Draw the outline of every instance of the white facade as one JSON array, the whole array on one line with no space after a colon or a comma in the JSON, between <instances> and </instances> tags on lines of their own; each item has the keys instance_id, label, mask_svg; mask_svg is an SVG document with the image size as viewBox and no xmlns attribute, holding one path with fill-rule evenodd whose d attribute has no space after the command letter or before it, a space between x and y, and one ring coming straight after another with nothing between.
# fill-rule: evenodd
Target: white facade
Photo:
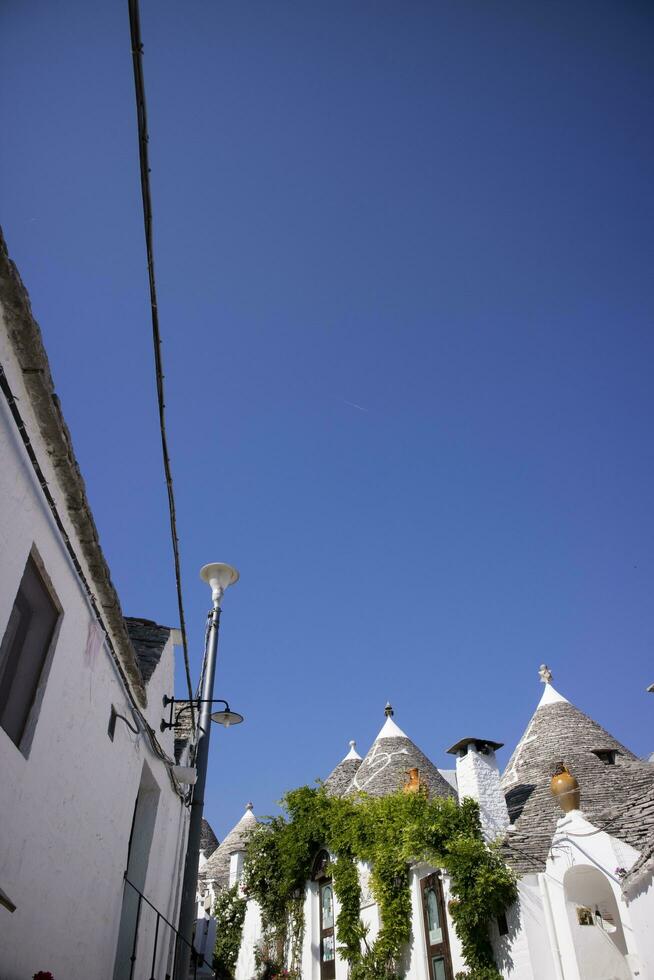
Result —
<instances>
[{"instance_id":1,"label":"white facade","mask_svg":"<svg viewBox=\"0 0 654 980\"><path fill-rule=\"evenodd\" d=\"M173 642L169 637L147 687L147 701L122 678L34 471L4 396L0 396L0 641L4 634L29 555L33 556L61 613L24 736L17 746L0 725L0 890L7 901L0 905L0 977L4 980L25 980L38 971L50 971L57 980L113 980L117 949L130 941L129 900L123 906L124 882L133 817L134 829L130 867L146 897L173 923L177 921L188 812L170 772L174 754L174 732L159 733L163 694L173 695ZM86 563L83 546L70 520L60 482L41 434L23 373L3 320L0 332L0 360L60 516L92 591L95 570ZM154 914L143 906L134 980L150 978ZM170 934L161 924L156 970L162 978L169 970ZM135 735L121 718L116 719L113 742L107 733L112 707L140 732ZM159 756L145 731L144 719L154 732L166 759ZM130 975L125 962L116 979ZM120 941L121 914L125 920Z\"/></svg>"},{"instance_id":2,"label":"white facade","mask_svg":"<svg viewBox=\"0 0 654 980\"><path fill-rule=\"evenodd\" d=\"M545 872L522 876L518 884L519 900L506 914L508 933L501 936L496 922L491 923L490 931L499 971L506 980L652 980L654 976L654 940L653 935L654 887L651 882L631 897L623 891L621 878L615 874L615 867L630 867L639 855L633 849L590 824L579 810L560 819ZM411 868L410 883L413 918L413 941L406 951L402 967L405 980L431 980L428 965L421 888L422 881L436 870L424 863ZM302 980L320 980L320 915L317 884L308 882L304 906L305 934L302 961ZM256 902L249 901L235 980L251 980L255 976L254 951L261 938L261 922ZM361 890L361 919L369 928L369 940L373 942L380 925L378 907L369 893L369 868L359 866ZM452 974L465 970L465 962L449 913L447 918ZM336 980L348 980L347 964L336 954ZM580 925L577 909L592 909L593 924ZM451 896L447 876L441 876L446 906ZM335 897L334 912L338 915L338 901Z\"/></svg>"},{"instance_id":3,"label":"white facade","mask_svg":"<svg viewBox=\"0 0 654 980\"><path fill-rule=\"evenodd\" d=\"M479 803L482 830L487 841L501 843L505 854L521 857L517 902L487 926L498 969L505 980L654 980L654 769L633 755L552 688L549 668L545 669L546 688L536 711L503 776L511 788L518 784L524 792L516 826L510 822L508 800L515 809L515 799L503 787L494 754L500 743L466 738L448 750L457 756L455 777L447 782L457 787L459 799L472 798ZM403 980L449 980L467 969L447 904L452 897L447 873L420 862L409 869L413 935L398 966ZM349 753L325 782L327 791L347 796L349 786L370 786L385 778L383 792L395 791L386 777L393 758L399 757L410 767L421 754L392 720L387 706L387 719L365 762ZM615 816L594 822L578 808L564 814L554 802L550 788L551 774L536 777L539 786L524 784L525 772L535 774L542 755L551 752L553 741L564 755L571 753L579 765L582 803L585 791L590 802L610 799ZM301 961L301 980L321 980L321 940L320 889L326 882L307 881L304 908L305 933ZM263 935L256 903L250 900L235 980L254 980L254 952ZM370 868L360 863L358 869L361 895L360 916L371 945L380 929L380 910L370 890ZM539 815L531 839L520 829L519 816L534 790L539 790ZM435 933L429 940L425 909L426 888L443 891ZM430 967L430 957L443 955L441 928L446 925L448 966ZM338 935L336 930L335 980L348 980L348 966L338 954ZM642 851L612 833L618 819L625 835L637 833ZM623 786L623 798L610 797L609 786ZM333 897L334 923L338 914L338 896ZM238 873L242 862L233 862ZM351 762L359 767L352 773Z\"/></svg>"}]
</instances>

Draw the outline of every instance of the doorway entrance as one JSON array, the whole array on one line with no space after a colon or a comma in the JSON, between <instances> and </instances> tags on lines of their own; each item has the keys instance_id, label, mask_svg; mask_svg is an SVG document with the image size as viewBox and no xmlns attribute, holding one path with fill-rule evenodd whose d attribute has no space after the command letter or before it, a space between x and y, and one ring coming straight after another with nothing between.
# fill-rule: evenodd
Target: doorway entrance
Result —
<instances>
[{"instance_id":1,"label":"doorway entrance","mask_svg":"<svg viewBox=\"0 0 654 980\"><path fill-rule=\"evenodd\" d=\"M320 940L320 980L335 980L335 970L336 966L334 896L332 880L328 873L329 859L329 852L322 850L317 856L314 862L312 878L318 885Z\"/></svg>"},{"instance_id":2,"label":"doorway entrance","mask_svg":"<svg viewBox=\"0 0 654 980\"><path fill-rule=\"evenodd\" d=\"M430 980L453 980L449 943L442 885L438 874L434 873L421 880L421 889L424 923L426 950Z\"/></svg>"},{"instance_id":3,"label":"doorway entrance","mask_svg":"<svg viewBox=\"0 0 654 980\"><path fill-rule=\"evenodd\" d=\"M126 876L134 887L124 882L122 904L113 980L129 980L133 973L133 965L137 950L137 939L139 896L135 889L144 892L150 851L153 837L160 790L149 768L144 763L139 789L135 803L127 855Z\"/></svg>"}]
</instances>

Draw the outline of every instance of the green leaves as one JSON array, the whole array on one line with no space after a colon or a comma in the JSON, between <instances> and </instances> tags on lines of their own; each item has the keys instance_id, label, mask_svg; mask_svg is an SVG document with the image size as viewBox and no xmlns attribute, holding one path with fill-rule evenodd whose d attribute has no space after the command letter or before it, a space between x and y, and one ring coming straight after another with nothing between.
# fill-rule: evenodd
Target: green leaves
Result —
<instances>
[{"instance_id":1,"label":"green leaves","mask_svg":"<svg viewBox=\"0 0 654 980\"><path fill-rule=\"evenodd\" d=\"M515 900L517 894L514 876L502 861L498 850L486 844L481 834L478 806L473 800L430 799L422 793L369 797L364 794L346 798L329 797L323 788L302 787L287 793L282 802L285 814L257 828L248 843L244 882L247 895L256 899L261 907L264 928L282 942L294 966L298 962L303 930L301 899L318 850L325 848L335 857L330 867L339 907L336 930L340 953L350 963L350 980L397 980L402 949L411 939L411 904L408 869L412 862L423 861L448 872L453 900L449 906L472 980L498 980L487 929L490 920ZM370 864L372 892L380 908L381 928L371 947L360 919L359 861Z\"/></svg>"},{"instance_id":2,"label":"green leaves","mask_svg":"<svg viewBox=\"0 0 654 980\"><path fill-rule=\"evenodd\" d=\"M238 884L219 893L214 906L213 915L217 922L216 943L214 950L214 968L219 978L231 978L235 968L241 943L242 932L246 909L246 900L239 895Z\"/></svg>"}]
</instances>

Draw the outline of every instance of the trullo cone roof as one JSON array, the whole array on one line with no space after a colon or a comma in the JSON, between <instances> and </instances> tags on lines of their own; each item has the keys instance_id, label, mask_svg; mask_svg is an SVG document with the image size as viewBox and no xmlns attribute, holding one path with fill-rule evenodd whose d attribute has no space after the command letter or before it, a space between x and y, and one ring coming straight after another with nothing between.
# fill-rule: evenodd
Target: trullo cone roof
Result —
<instances>
[{"instance_id":1,"label":"trullo cone roof","mask_svg":"<svg viewBox=\"0 0 654 980\"><path fill-rule=\"evenodd\" d=\"M342 796L345 792L351 783L362 762L361 757L356 750L356 746L354 741L350 741L350 750L347 754L335 768L327 778L324 784L328 795L335 796Z\"/></svg>"},{"instance_id":2,"label":"trullo cone roof","mask_svg":"<svg viewBox=\"0 0 654 980\"><path fill-rule=\"evenodd\" d=\"M199 874L206 882L214 881L219 887L229 887L229 874L231 854L244 849L250 833L256 826L257 822L253 812L252 804L248 803L245 812L241 818L210 857Z\"/></svg>"},{"instance_id":3,"label":"trullo cone roof","mask_svg":"<svg viewBox=\"0 0 654 980\"><path fill-rule=\"evenodd\" d=\"M406 771L414 767L418 768L421 781L427 786L431 797L445 797L456 796L455 792L448 782L444 779L433 764L396 724L392 717L392 709L388 705L386 721L370 749L357 770L347 790L346 795L361 791L373 796L384 796L401 789L406 782Z\"/></svg>"},{"instance_id":4,"label":"trullo cone roof","mask_svg":"<svg viewBox=\"0 0 654 980\"><path fill-rule=\"evenodd\" d=\"M551 778L558 763L564 763L579 782L581 793L581 809L592 823L601 827L611 819L608 832L640 850L654 827L654 766L639 759L597 723L563 697L547 682L541 701L507 765L501 782L513 826L506 837L506 857L519 873L534 873L544 867L556 824L562 813L551 793ZM595 752L615 752L615 764L606 764Z\"/></svg>"}]
</instances>

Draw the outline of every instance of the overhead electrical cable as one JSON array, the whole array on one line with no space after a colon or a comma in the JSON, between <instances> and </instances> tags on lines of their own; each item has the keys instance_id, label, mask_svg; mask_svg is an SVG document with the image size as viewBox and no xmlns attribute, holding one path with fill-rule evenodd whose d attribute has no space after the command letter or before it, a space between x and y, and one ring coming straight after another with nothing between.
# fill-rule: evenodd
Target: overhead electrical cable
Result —
<instances>
[{"instance_id":1,"label":"overhead electrical cable","mask_svg":"<svg viewBox=\"0 0 654 980\"><path fill-rule=\"evenodd\" d=\"M167 490L177 595L179 616L192 728L195 729L195 717L193 701L193 694L182 593L181 572L173 480L167 440L165 416L164 378L154 263L152 208L149 174L147 116L142 55L143 47L141 38L138 0L128 0L138 130L140 174L149 284L152 328L160 431L163 461Z\"/></svg>"}]
</instances>

